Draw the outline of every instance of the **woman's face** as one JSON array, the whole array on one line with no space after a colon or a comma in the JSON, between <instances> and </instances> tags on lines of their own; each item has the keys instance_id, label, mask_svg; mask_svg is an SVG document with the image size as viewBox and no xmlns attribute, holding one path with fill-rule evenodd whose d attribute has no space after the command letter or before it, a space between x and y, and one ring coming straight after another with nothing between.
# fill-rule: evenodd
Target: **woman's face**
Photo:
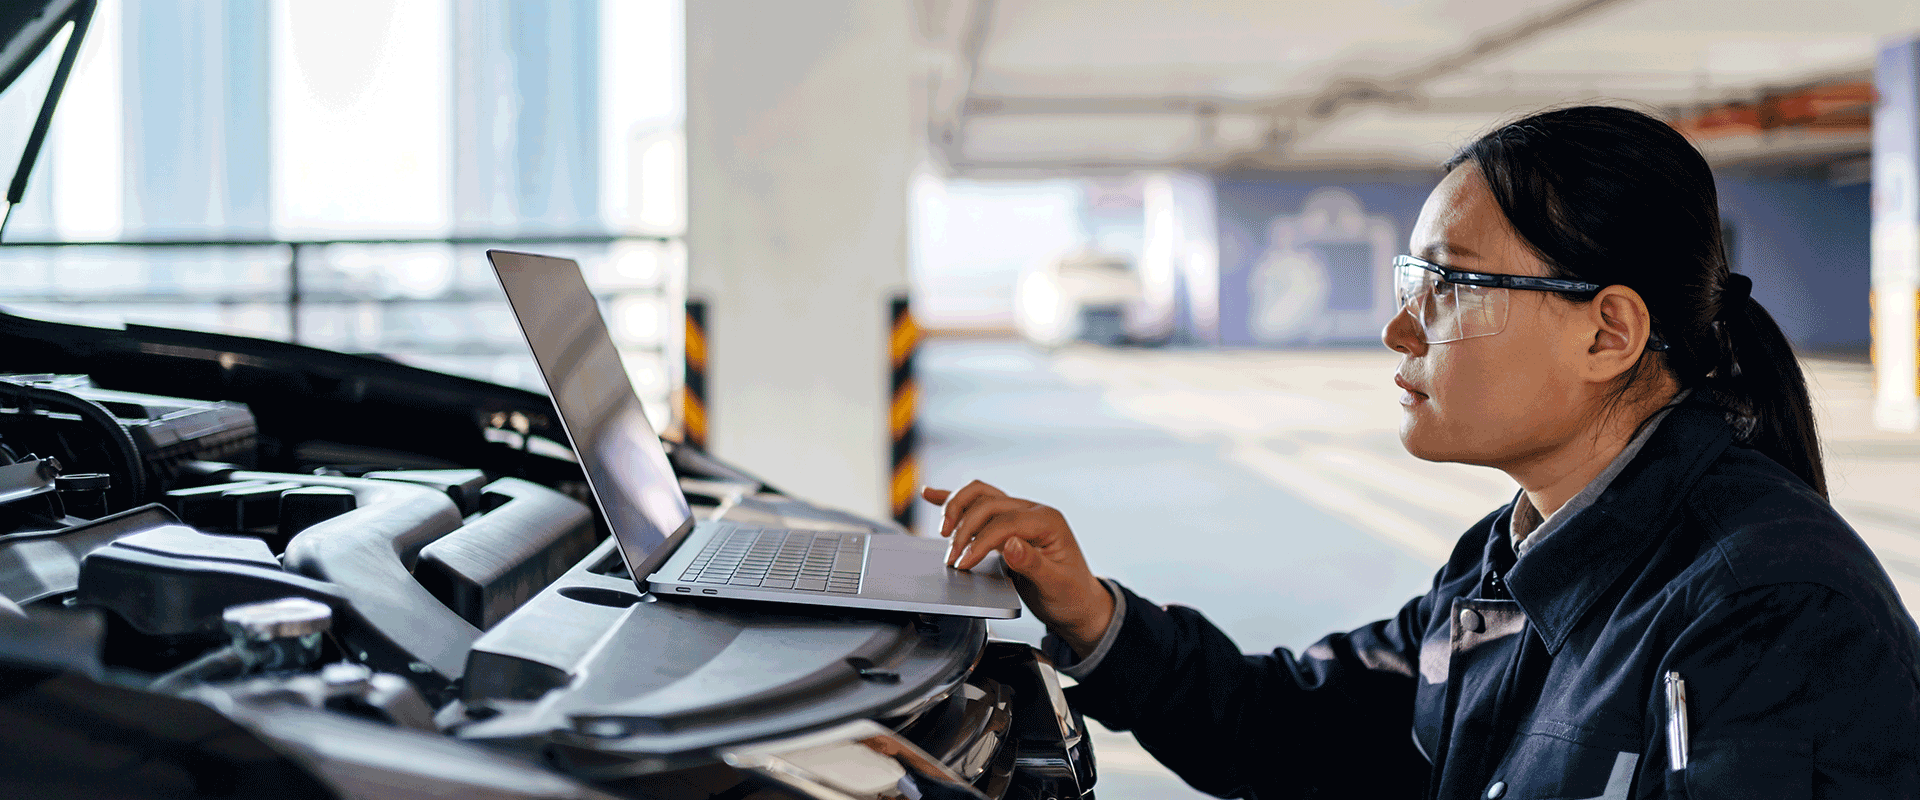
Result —
<instances>
[{"instance_id":1,"label":"woman's face","mask_svg":"<svg viewBox=\"0 0 1920 800\"><path fill-rule=\"evenodd\" d=\"M1575 305L1547 292L1510 290L1506 327L1498 334L1428 345L1416 320L1403 308L1383 329L1382 342L1403 356L1395 381L1403 389L1400 440L1410 453L1422 459L1486 465L1513 472L1552 455L1588 427L1593 389L1577 374L1582 357L1592 344L1592 330L1579 324L1585 318ZM1473 272L1545 276L1546 268L1511 228L1475 164L1469 161L1447 175L1425 202L1410 238L1411 253L1435 264Z\"/></svg>"}]
</instances>

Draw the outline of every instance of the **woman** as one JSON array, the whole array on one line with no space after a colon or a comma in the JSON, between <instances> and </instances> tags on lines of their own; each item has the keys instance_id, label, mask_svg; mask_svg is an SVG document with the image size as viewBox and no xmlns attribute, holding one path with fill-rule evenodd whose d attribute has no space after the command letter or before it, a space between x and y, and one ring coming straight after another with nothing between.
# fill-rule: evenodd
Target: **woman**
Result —
<instances>
[{"instance_id":1,"label":"woman","mask_svg":"<svg viewBox=\"0 0 1920 800\"><path fill-rule=\"evenodd\" d=\"M1873 555L1830 507L1804 379L1780 330L1726 263L1713 179L1702 157L1670 127L1637 111L1581 106L1542 113L1495 130L1458 153L1423 208L1394 274L1402 305L1382 339L1401 356L1402 444L1417 458L1498 467L1522 487L1513 501L1468 529L1427 593L1408 602L1394 618L1329 636L1302 652L1247 656L1193 609L1157 606L1090 572L1061 513L976 482L953 493L929 488L962 569L996 550L1020 577L1025 602L1049 628L1055 660L1080 682L1070 695L1082 712L1125 731L1194 786L1219 796L1510 798L1920 797L1920 636Z\"/></svg>"}]
</instances>

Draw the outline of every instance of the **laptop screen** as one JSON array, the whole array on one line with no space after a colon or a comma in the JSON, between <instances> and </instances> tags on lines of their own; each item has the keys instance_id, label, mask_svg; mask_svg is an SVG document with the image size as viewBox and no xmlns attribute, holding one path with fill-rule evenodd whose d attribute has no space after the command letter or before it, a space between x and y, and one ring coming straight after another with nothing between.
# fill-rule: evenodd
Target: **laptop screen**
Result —
<instances>
[{"instance_id":1,"label":"laptop screen","mask_svg":"<svg viewBox=\"0 0 1920 800\"><path fill-rule=\"evenodd\" d=\"M661 547L669 538L691 527L692 513L666 455L637 398L594 299L577 264L571 260L495 250L487 252L540 369L596 499L637 581L643 581L668 552Z\"/></svg>"}]
</instances>

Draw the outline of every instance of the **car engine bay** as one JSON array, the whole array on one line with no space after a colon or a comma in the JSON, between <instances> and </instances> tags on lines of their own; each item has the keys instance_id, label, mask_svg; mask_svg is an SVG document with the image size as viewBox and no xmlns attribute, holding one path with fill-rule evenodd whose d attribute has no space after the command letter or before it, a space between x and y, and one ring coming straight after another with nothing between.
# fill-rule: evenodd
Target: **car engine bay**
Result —
<instances>
[{"instance_id":1,"label":"car engine bay","mask_svg":"<svg viewBox=\"0 0 1920 800\"><path fill-rule=\"evenodd\" d=\"M992 639L981 619L659 597L639 591L605 530L546 396L361 356L262 340L153 327L102 328L0 314L0 503L0 728L8 783L34 795L187 796L798 798L902 797L1091 798L1092 745L1048 662L1027 644ZM699 450L669 442L671 462L699 516L817 530L910 535L896 525L809 504Z\"/></svg>"}]
</instances>

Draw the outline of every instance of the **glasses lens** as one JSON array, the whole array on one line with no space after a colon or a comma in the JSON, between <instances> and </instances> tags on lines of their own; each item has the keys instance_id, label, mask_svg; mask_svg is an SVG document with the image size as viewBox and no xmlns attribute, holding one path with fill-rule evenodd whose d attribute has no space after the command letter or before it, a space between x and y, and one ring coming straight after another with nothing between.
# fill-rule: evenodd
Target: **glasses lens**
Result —
<instances>
[{"instance_id":1,"label":"glasses lens","mask_svg":"<svg viewBox=\"0 0 1920 800\"><path fill-rule=\"evenodd\" d=\"M1396 302L1399 307L1404 308L1410 303L1422 303L1439 282L1436 273L1413 264L1396 264L1395 269L1395 280Z\"/></svg>"},{"instance_id":2,"label":"glasses lens","mask_svg":"<svg viewBox=\"0 0 1920 800\"><path fill-rule=\"evenodd\" d=\"M1494 335L1503 331L1508 315L1511 290L1504 288L1452 284L1459 338L1463 339Z\"/></svg>"},{"instance_id":3,"label":"glasses lens","mask_svg":"<svg viewBox=\"0 0 1920 800\"><path fill-rule=\"evenodd\" d=\"M1400 304L1420 324L1425 341L1431 345L1496 334L1503 331L1508 315L1510 293L1508 289L1444 282L1436 272L1415 265L1403 264L1395 267L1396 297Z\"/></svg>"}]
</instances>

